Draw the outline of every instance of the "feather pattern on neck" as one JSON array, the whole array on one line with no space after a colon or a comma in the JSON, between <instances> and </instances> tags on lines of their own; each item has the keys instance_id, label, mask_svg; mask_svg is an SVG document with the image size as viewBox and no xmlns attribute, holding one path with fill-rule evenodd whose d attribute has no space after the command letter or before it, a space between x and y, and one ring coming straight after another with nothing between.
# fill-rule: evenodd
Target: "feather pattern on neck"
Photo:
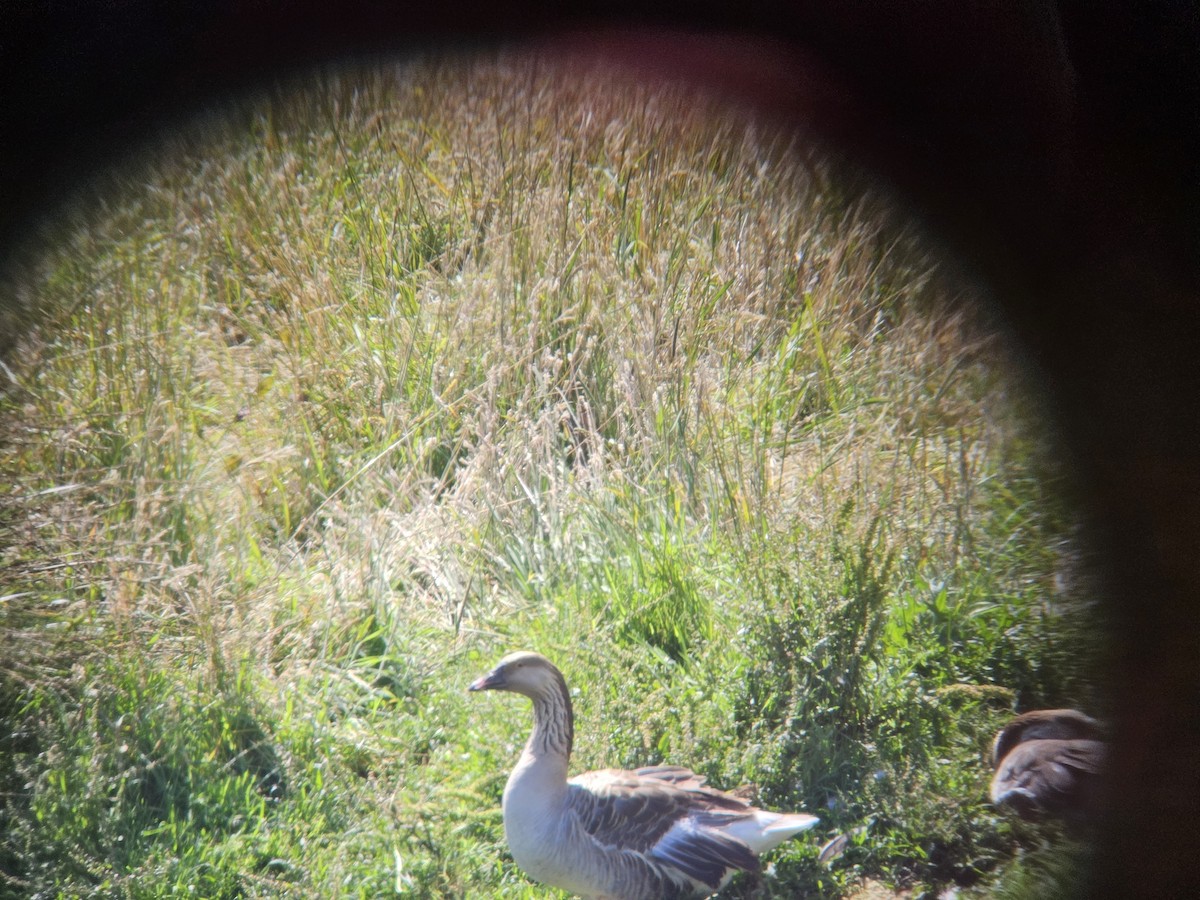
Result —
<instances>
[{"instance_id":1,"label":"feather pattern on neck","mask_svg":"<svg viewBox=\"0 0 1200 900\"><path fill-rule=\"evenodd\" d=\"M533 702L534 728L526 745L526 753L536 757L551 756L561 756L564 760L569 758L573 748L574 728L573 709L565 679L556 669L552 673L556 677L531 698Z\"/></svg>"}]
</instances>

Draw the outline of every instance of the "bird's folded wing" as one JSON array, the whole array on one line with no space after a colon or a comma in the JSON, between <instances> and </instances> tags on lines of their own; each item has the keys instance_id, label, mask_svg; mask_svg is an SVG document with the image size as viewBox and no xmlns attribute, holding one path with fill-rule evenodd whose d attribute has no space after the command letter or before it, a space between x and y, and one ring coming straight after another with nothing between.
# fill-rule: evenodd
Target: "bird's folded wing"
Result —
<instances>
[{"instance_id":1,"label":"bird's folded wing","mask_svg":"<svg viewBox=\"0 0 1200 900\"><path fill-rule=\"evenodd\" d=\"M1070 742L1059 756L1057 761L1064 766L1089 774L1096 774L1102 771L1104 765L1105 745L1098 741L1079 740Z\"/></svg>"},{"instance_id":2,"label":"bird's folded wing","mask_svg":"<svg viewBox=\"0 0 1200 900\"><path fill-rule=\"evenodd\" d=\"M653 767L635 772L608 770L587 773L572 779L569 806L581 828L608 852L629 852L641 855L650 864L673 867L688 877L716 889L731 868L755 871L759 866L757 858L744 843L713 830L748 814L747 805L738 799L701 786L703 779L679 767Z\"/></svg>"},{"instance_id":3,"label":"bird's folded wing","mask_svg":"<svg viewBox=\"0 0 1200 900\"><path fill-rule=\"evenodd\" d=\"M1081 779L1100 773L1103 765L1104 745L1097 741L1082 740L1068 741L1046 741L1030 741L1021 745L1004 760L993 783L993 799L1001 800L1010 792L1018 792L1045 806L1051 806L1071 798L1081 790Z\"/></svg>"}]
</instances>

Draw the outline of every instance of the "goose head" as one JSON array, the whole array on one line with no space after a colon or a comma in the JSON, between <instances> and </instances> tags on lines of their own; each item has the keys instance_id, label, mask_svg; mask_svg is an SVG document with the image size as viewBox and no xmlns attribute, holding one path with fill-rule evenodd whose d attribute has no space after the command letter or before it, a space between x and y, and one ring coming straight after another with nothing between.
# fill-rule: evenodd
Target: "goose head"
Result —
<instances>
[{"instance_id":1,"label":"goose head","mask_svg":"<svg viewBox=\"0 0 1200 900\"><path fill-rule=\"evenodd\" d=\"M469 686L468 691L505 691L519 694L529 698L533 704L535 728L527 746L527 753L553 753L561 756L564 762L570 754L573 743L573 709L566 683L560 671L545 657L535 652L519 651L506 656L487 674L479 678Z\"/></svg>"},{"instance_id":2,"label":"goose head","mask_svg":"<svg viewBox=\"0 0 1200 900\"><path fill-rule=\"evenodd\" d=\"M499 690L520 694L535 700L557 691L563 679L557 668L545 657L535 652L519 651L505 657L487 674L474 681L469 687L469 691Z\"/></svg>"}]
</instances>

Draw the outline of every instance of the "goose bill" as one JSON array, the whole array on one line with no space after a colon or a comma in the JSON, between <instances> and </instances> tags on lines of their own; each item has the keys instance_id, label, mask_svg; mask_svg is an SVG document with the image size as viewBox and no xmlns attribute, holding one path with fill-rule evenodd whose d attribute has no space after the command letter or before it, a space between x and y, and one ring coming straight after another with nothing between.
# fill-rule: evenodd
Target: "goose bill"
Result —
<instances>
[{"instance_id":1,"label":"goose bill","mask_svg":"<svg viewBox=\"0 0 1200 900\"><path fill-rule=\"evenodd\" d=\"M477 679L469 686L468 691L474 692L486 690L499 689L505 685L505 679L503 675L498 669Z\"/></svg>"}]
</instances>

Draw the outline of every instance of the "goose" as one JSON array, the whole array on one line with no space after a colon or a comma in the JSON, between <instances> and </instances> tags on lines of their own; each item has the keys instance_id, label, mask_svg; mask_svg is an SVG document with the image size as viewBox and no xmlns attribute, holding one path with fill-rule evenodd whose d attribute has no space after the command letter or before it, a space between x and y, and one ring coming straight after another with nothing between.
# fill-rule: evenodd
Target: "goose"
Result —
<instances>
[{"instance_id":1,"label":"goose","mask_svg":"<svg viewBox=\"0 0 1200 900\"><path fill-rule=\"evenodd\" d=\"M755 808L742 799L706 786L704 778L683 767L663 765L628 771L608 768L567 778L574 726L571 700L562 673L544 656L531 652L515 652L503 658L492 671L470 684L469 691L500 690L524 695L533 702L534 728L504 789L502 807L505 836L514 860L530 878L592 900L672 900L709 896L722 888L737 870L758 871L760 854L818 823L816 817L801 813L775 813Z\"/></svg>"},{"instance_id":2,"label":"goose","mask_svg":"<svg viewBox=\"0 0 1200 900\"><path fill-rule=\"evenodd\" d=\"M990 788L991 801L998 806L1008 806L1024 819L1037 819L1047 816L1061 818L1080 824L1095 815L1098 806L1100 782L1105 756L1102 725L1094 719L1073 709L1034 710L1017 716L998 733L993 744L992 760L995 771Z\"/></svg>"}]
</instances>

